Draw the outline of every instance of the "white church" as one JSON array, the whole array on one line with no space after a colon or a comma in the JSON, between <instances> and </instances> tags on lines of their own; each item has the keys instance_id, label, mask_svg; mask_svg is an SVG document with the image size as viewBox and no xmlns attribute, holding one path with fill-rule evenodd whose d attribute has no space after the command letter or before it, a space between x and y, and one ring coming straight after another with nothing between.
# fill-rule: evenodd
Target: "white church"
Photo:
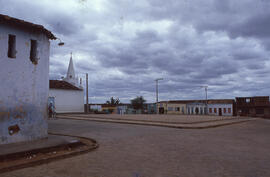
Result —
<instances>
[{"instance_id":1,"label":"white church","mask_svg":"<svg viewBox=\"0 0 270 177\"><path fill-rule=\"evenodd\" d=\"M56 113L75 113L84 112L84 91L82 86L81 79L79 84L78 80L77 76L76 78L72 57L72 53L70 59L70 60L67 72L66 77L61 80L50 80L49 97L49 98L48 102L54 104Z\"/></svg>"}]
</instances>

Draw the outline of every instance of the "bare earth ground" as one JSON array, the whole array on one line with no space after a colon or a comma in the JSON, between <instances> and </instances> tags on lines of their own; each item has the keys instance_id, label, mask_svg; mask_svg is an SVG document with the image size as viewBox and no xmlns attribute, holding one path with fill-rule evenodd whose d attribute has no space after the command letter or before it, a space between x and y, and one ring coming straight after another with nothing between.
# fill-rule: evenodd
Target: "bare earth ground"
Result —
<instances>
[{"instance_id":1,"label":"bare earth ground","mask_svg":"<svg viewBox=\"0 0 270 177\"><path fill-rule=\"evenodd\" d=\"M75 177L79 176L92 177L196 177L269 177L270 175L270 120L259 119L243 123L215 128L194 130L186 129L179 129L149 126L97 122L77 120L58 119L49 121L49 131L55 133L61 133L88 137L96 139L100 145L98 149L89 153L39 166L24 169L2 174L1 177L7 177L11 176L18 177L39 177L43 176L50 177Z\"/></svg>"}]
</instances>

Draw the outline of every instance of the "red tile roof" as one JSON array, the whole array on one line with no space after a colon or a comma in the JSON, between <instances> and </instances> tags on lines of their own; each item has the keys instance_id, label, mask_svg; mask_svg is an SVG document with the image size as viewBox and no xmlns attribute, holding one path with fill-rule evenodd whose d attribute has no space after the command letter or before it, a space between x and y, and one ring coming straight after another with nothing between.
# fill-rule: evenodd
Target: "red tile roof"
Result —
<instances>
[{"instance_id":1,"label":"red tile roof","mask_svg":"<svg viewBox=\"0 0 270 177\"><path fill-rule=\"evenodd\" d=\"M0 15L0 23L6 24L14 26L21 28L27 29L33 32L40 32L45 33L48 38L53 40L57 39L52 32L43 27L42 25L34 24L33 23L22 20L5 15L1 14Z\"/></svg>"},{"instance_id":2,"label":"red tile roof","mask_svg":"<svg viewBox=\"0 0 270 177\"><path fill-rule=\"evenodd\" d=\"M52 89L57 89L72 90L77 90L81 91L82 89L75 86L65 81L59 80L50 80L49 83L49 88Z\"/></svg>"}]
</instances>

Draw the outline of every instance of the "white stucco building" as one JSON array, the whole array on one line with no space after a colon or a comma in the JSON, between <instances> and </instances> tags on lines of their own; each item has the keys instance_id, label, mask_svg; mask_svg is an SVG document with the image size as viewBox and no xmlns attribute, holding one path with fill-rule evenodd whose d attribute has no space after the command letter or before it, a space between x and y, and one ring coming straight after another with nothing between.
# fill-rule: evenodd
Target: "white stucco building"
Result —
<instances>
[{"instance_id":1,"label":"white stucco building","mask_svg":"<svg viewBox=\"0 0 270 177\"><path fill-rule=\"evenodd\" d=\"M206 112L207 108L206 103L203 103L203 101L199 102L201 101L196 101L188 103L186 105L186 110L187 108L186 113L189 114L194 114L198 115L201 114L199 115L207 114L207 110Z\"/></svg>"},{"instance_id":2,"label":"white stucco building","mask_svg":"<svg viewBox=\"0 0 270 177\"><path fill-rule=\"evenodd\" d=\"M99 112L102 111L102 104L89 104L90 108L90 110L97 111Z\"/></svg>"},{"instance_id":3,"label":"white stucco building","mask_svg":"<svg viewBox=\"0 0 270 177\"><path fill-rule=\"evenodd\" d=\"M17 142L28 141L37 139L47 137L47 105L49 86L49 69L50 39L53 40L57 38L53 34L42 26L0 14L0 78L1 82L0 89L0 144L5 144Z\"/></svg>"},{"instance_id":4,"label":"white stucco building","mask_svg":"<svg viewBox=\"0 0 270 177\"><path fill-rule=\"evenodd\" d=\"M224 116L233 116L233 106L234 100L230 99L224 99L222 100L208 100L208 113L209 115Z\"/></svg>"},{"instance_id":5,"label":"white stucco building","mask_svg":"<svg viewBox=\"0 0 270 177\"><path fill-rule=\"evenodd\" d=\"M78 84L78 78L76 77L73 63L72 56L71 56L70 60L66 77L62 80L50 80L49 101L53 103L54 104L56 113L73 113L84 112L84 92L80 82L80 84Z\"/></svg>"}]
</instances>

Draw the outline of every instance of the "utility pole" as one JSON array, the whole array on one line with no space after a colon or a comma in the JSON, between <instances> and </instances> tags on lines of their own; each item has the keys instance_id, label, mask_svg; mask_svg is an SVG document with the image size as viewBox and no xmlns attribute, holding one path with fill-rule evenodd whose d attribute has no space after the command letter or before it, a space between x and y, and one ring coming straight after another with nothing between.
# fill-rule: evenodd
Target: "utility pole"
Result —
<instances>
[{"instance_id":1,"label":"utility pole","mask_svg":"<svg viewBox=\"0 0 270 177\"><path fill-rule=\"evenodd\" d=\"M205 92L206 96L205 100L206 108L206 112L205 112L207 115L208 111L208 100L207 102L208 96L207 98L208 94L207 96L208 86L201 86L201 88L205 88Z\"/></svg>"},{"instance_id":2,"label":"utility pole","mask_svg":"<svg viewBox=\"0 0 270 177\"><path fill-rule=\"evenodd\" d=\"M158 82L159 80L163 80L163 78L157 78L156 80L155 78L156 84L156 114L158 114L159 113L158 108Z\"/></svg>"},{"instance_id":3,"label":"utility pole","mask_svg":"<svg viewBox=\"0 0 270 177\"><path fill-rule=\"evenodd\" d=\"M86 111L87 115L89 111L88 96L88 73L86 73Z\"/></svg>"}]
</instances>

